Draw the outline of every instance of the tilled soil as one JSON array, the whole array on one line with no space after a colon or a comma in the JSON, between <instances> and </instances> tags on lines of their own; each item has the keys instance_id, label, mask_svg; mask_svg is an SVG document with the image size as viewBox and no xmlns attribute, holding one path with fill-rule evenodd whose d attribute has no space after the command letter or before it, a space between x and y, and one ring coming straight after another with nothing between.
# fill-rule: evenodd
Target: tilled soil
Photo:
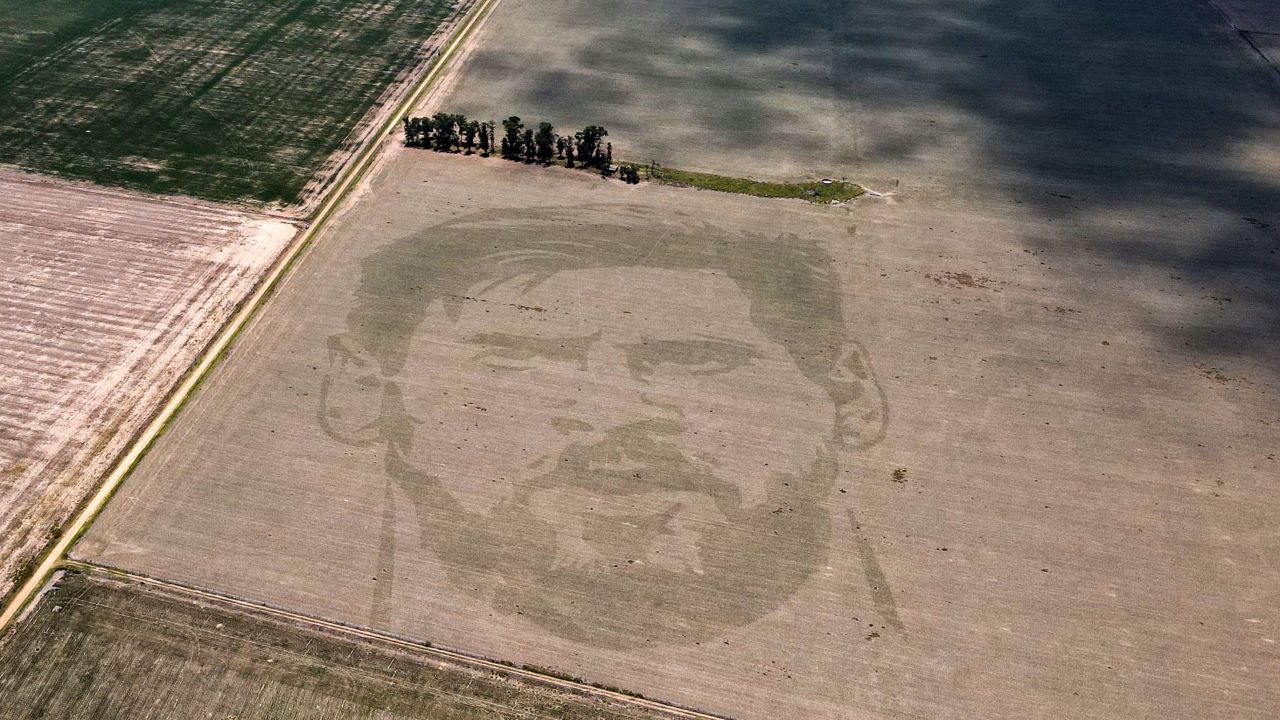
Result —
<instances>
[{"instance_id":1,"label":"tilled soil","mask_svg":"<svg viewBox=\"0 0 1280 720\"><path fill-rule=\"evenodd\" d=\"M45 180L13 171L0 171L0 249L5 257L0 277L0 494L0 596L8 593L15 572L43 547L111 461L148 418L156 406L295 232L291 224L201 204L167 201Z\"/></svg>"},{"instance_id":2,"label":"tilled soil","mask_svg":"<svg viewBox=\"0 0 1280 720\"><path fill-rule=\"evenodd\" d=\"M1185 345L1179 334L1247 321L1253 309L1234 296L1188 290L1178 271L1100 266L1078 246L1096 227L1039 223L1015 198L938 208L914 197L864 200L843 208L602 180L585 173L409 150L388 163L350 213L315 245L74 550L78 557L319 616L565 673L733 717L1060 716L1107 719L1129 710L1167 717L1270 717L1280 698L1261 678L1275 666L1273 534L1277 378L1268 360ZM882 407L873 385L823 386L831 378L878 380L888 400ZM841 399L840 441L830 445L833 398ZM1258 240L1270 231L1236 219L1233 229ZM1238 287L1259 281L1256 268L1231 272ZM1162 223L1155 211L1128 216L1142 228ZM1172 248L1197 239L1187 230L1165 235Z\"/></svg>"}]
</instances>

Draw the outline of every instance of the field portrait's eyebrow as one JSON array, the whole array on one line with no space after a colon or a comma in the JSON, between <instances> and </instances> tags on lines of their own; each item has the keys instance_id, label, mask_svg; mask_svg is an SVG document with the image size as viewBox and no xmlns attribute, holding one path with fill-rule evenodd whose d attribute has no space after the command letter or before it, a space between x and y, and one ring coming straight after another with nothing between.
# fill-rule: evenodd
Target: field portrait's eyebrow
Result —
<instances>
[{"instance_id":1,"label":"field portrait's eyebrow","mask_svg":"<svg viewBox=\"0 0 1280 720\"><path fill-rule=\"evenodd\" d=\"M763 356L761 352L751 344L737 340L700 336L696 339L682 339L674 340L643 338L641 342L626 345L629 369L634 378L641 379L652 374L657 366L663 364L682 366L690 375L709 375L729 372Z\"/></svg>"},{"instance_id":2,"label":"field portrait's eyebrow","mask_svg":"<svg viewBox=\"0 0 1280 720\"><path fill-rule=\"evenodd\" d=\"M562 362L576 362L581 369L586 369L588 354L591 345L601 339L602 333L598 331L586 336L552 337L529 336L498 332L479 333L470 337L467 342L482 349L472 359L478 361L490 359L486 364L507 369L529 369L523 362L539 358Z\"/></svg>"}]
</instances>

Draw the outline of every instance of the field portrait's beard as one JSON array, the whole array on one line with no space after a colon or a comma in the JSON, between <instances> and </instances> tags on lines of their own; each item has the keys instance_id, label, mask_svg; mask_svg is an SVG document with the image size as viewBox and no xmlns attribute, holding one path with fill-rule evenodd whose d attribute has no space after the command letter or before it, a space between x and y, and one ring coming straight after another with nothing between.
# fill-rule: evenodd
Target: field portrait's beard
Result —
<instances>
[{"instance_id":1,"label":"field portrait's beard","mask_svg":"<svg viewBox=\"0 0 1280 720\"><path fill-rule=\"evenodd\" d=\"M761 618L791 596L825 560L829 536L828 500L838 470L830 442L816 440L808 472L773 474L760 502L745 505L735 484L717 476L708 464L690 456L679 446L674 427L630 426L616 429L598 443L572 446L538 464L555 466L520 485L511 497L484 513L467 511L443 486L439 477L427 473L404 457L409 444L387 443L386 471L412 503L423 532L423 544L437 555L453 581L476 591L501 613L520 616L560 637L594 645L620 648L655 642L692 644ZM766 566L768 583L751 583Z\"/></svg>"}]
</instances>

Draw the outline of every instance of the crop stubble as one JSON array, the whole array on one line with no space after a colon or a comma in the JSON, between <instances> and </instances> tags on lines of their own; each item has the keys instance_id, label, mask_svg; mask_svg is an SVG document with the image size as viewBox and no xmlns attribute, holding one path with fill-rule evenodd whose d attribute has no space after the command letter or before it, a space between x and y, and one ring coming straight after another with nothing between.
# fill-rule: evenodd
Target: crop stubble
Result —
<instances>
[{"instance_id":1,"label":"crop stubble","mask_svg":"<svg viewBox=\"0 0 1280 720\"><path fill-rule=\"evenodd\" d=\"M615 720L653 716L644 712L553 689L518 683L488 672L440 663L408 651L355 640L254 613L99 574L65 573L16 630L4 640L6 651L0 655L0 719L15 720L56 717L68 720L227 718L426 720L505 717Z\"/></svg>"},{"instance_id":2,"label":"crop stubble","mask_svg":"<svg viewBox=\"0 0 1280 720\"><path fill-rule=\"evenodd\" d=\"M295 231L288 223L207 205L174 202L46 180L13 171L0 171L0 244L6 257L0 287L0 351L4 358L0 387L0 586L0 595L8 594L15 570L41 549L109 463L145 422L151 409L195 357Z\"/></svg>"},{"instance_id":3,"label":"crop stubble","mask_svg":"<svg viewBox=\"0 0 1280 720\"><path fill-rule=\"evenodd\" d=\"M1268 609L1242 600L1272 582L1255 564L1224 574L1222 562L1261 550L1217 540L1184 557L1188 516L1206 533L1261 538L1260 477L1214 496L1191 491L1203 477L1246 477L1276 437L1250 429L1271 402L1248 386L1217 382L1195 370L1195 352L1170 357L1143 330L1122 277L1087 287L1025 258L1017 242L1033 229L1000 203L963 213L879 204L848 210L655 187L628 188L568 171L513 167L503 162L406 152L388 165L341 226L309 253L280 295L136 472L75 552L78 557L489 656L543 666L694 707L741 717L845 717L852 706L877 716L942 710L1015 718L1033 704L1100 718L1134 705L1173 716L1210 712L1226 692L1238 716L1264 717L1277 697L1249 680L1272 662L1264 630L1244 622ZM732 324L742 299L713 274L679 280L688 248L737 247L753 235L799 248L815 242L833 257L848 338L865 343L889 394L889 437L869 449L839 452L834 476L794 474L791 495L758 479L760 466L795 468L828 401L786 378L750 325ZM576 276L530 270L527 296L469 282L476 248L502 250L511 262L536 262L529 242L586 252L598 270ZM740 388L717 383L713 364L671 377L644 350L679 335L679 353L693 353L728 326L754 344ZM1178 597L1228 621L1203 627L1190 647L1159 608ZM1163 460L1131 448L1202 443L1228 433L1235 450ZM742 480L739 506L680 458L677 446L719 464L711 476ZM779 257L753 266L790 304L799 285ZM941 222L984 243L940 258L934 228ZM632 257L632 271L611 271L613 245L643 238L655 251ZM612 361L592 343L648 321ZM671 499L668 531L652 524L649 490ZM1185 306L1168 279L1152 293L1170 312ZM762 516L732 513L760 496L777 503ZM1205 419L1195 427L1171 427L1167 419L1195 411ZM680 489L704 489L730 521ZM1150 668L1139 696L1125 694L1137 668ZM555 357L557 372L524 368L537 356ZM627 399L632 370L650 381ZM1147 640L1116 646L1116 631ZM696 320L699 307L716 307L716 319ZM1240 372L1267 383L1257 365ZM1081 321L1074 309L1110 319ZM810 309L802 325L826 322Z\"/></svg>"}]
</instances>

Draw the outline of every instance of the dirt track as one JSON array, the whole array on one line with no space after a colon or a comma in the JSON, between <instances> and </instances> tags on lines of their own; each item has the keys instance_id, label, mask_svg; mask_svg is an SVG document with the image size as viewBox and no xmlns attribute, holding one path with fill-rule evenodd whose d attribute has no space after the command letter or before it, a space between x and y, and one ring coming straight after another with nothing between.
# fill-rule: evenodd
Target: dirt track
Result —
<instances>
[{"instance_id":1,"label":"dirt track","mask_svg":"<svg viewBox=\"0 0 1280 720\"><path fill-rule=\"evenodd\" d=\"M0 285L0 353L4 358L0 389L0 596L9 593L13 572L38 551L147 419L151 412L296 230L287 223L198 203L162 200L40 178L0 169L0 245L5 257Z\"/></svg>"}]
</instances>

